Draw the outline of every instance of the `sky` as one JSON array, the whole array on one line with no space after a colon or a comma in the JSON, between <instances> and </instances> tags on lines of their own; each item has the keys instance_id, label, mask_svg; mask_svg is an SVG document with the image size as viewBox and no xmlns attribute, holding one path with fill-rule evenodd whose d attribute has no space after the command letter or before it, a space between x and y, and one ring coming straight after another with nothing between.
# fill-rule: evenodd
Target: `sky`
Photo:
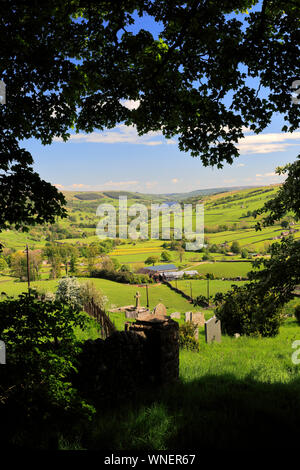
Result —
<instances>
[{"instance_id":1,"label":"sky","mask_svg":"<svg viewBox=\"0 0 300 470\"><path fill-rule=\"evenodd\" d=\"M232 165L224 164L223 169L204 167L200 158L192 158L189 153L179 152L176 138L169 140L165 139L160 132L152 133L139 137L135 128L120 124L114 129L86 134L72 135L68 142L57 139L50 145L44 146L36 139L22 140L21 145L31 152L34 159L34 168L42 178L57 186L61 190L84 191L122 190L147 193L163 193L186 192L195 190L220 187L269 185L283 182L284 176L275 175L275 168L294 161L299 153L300 131L292 133L281 133L283 122L282 116L275 115L271 124L263 133L256 135L246 130L244 139L239 142L240 157L236 159ZM149 29L157 38L161 26L146 18L137 19L132 29L134 33L142 27ZM136 103L130 101L122 103L128 107L135 107Z\"/></svg>"}]
</instances>

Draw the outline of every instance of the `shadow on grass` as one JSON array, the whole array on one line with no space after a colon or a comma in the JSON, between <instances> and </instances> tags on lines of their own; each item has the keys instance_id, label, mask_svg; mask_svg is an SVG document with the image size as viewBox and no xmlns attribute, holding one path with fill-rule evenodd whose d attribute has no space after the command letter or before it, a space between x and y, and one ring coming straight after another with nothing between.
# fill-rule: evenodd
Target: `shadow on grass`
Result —
<instances>
[{"instance_id":1,"label":"shadow on grass","mask_svg":"<svg viewBox=\"0 0 300 470\"><path fill-rule=\"evenodd\" d=\"M295 447L299 444L300 402L300 377L289 384L268 384L257 382L250 376L238 381L233 375L225 375L209 376L186 383L180 382L162 389L148 390L133 399L108 405L99 405L95 422L85 429L80 437L82 448L97 450L175 450L211 448L224 449L283 448Z\"/></svg>"}]
</instances>

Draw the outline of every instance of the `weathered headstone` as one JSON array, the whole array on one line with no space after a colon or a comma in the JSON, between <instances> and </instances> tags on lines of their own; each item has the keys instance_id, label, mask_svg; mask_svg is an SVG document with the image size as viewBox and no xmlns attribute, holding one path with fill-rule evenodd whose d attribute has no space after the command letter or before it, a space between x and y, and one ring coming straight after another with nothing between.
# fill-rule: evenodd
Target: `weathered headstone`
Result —
<instances>
[{"instance_id":1,"label":"weathered headstone","mask_svg":"<svg viewBox=\"0 0 300 470\"><path fill-rule=\"evenodd\" d=\"M179 312L175 312L173 313L169 316L173 319L180 319L181 317L181 313Z\"/></svg>"},{"instance_id":2,"label":"weathered headstone","mask_svg":"<svg viewBox=\"0 0 300 470\"><path fill-rule=\"evenodd\" d=\"M201 312L186 312L185 315L185 322L192 322L198 326L199 326L203 327L205 323L205 318L203 313Z\"/></svg>"},{"instance_id":3,"label":"weathered headstone","mask_svg":"<svg viewBox=\"0 0 300 470\"><path fill-rule=\"evenodd\" d=\"M192 319L191 321L198 326L199 326L203 327L205 323L205 318L203 313L201 312L193 312L192 315Z\"/></svg>"},{"instance_id":4,"label":"weathered headstone","mask_svg":"<svg viewBox=\"0 0 300 470\"><path fill-rule=\"evenodd\" d=\"M221 322L214 315L212 318L205 322L205 333L206 343L217 342L221 343Z\"/></svg>"},{"instance_id":5,"label":"weathered headstone","mask_svg":"<svg viewBox=\"0 0 300 470\"><path fill-rule=\"evenodd\" d=\"M153 311L154 316L155 315L160 315L158 316L162 315L165 316L166 314L166 308L164 304L160 303L158 304L157 304Z\"/></svg>"},{"instance_id":6,"label":"weathered headstone","mask_svg":"<svg viewBox=\"0 0 300 470\"><path fill-rule=\"evenodd\" d=\"M192 320L192 312L185 312L185 322L191 322Z\"/></svg>"}]
</instances>

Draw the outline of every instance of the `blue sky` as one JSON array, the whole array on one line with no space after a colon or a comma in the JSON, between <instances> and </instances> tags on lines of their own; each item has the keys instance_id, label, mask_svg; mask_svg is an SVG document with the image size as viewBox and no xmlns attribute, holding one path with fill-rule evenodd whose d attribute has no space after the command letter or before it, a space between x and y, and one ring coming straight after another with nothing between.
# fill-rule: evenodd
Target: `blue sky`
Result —
<instances>
[{"instance_id":1,"label":"blue sky","mask_svg":"<svg viewBox=\"0 0 300 470\"><path fill-rule=\"evenodd\" d=\"M67 143L57 140L50 145L44 146L34 139L24 141L20 144L32 153L34 160L34 169L46 180L63 190L123 190L153 193L185 192L203 188L275 184L283 181L283 177L274 173L275 167L294 161L299 153L300 132L284 134L280 131L283 122L281 116L275 116L270 126L260 136L246 131L245 137L239 144L241 156L231 165L225 164L223 169L204 168L200 158L192 158L189 154L178 151L176 139L166 140L159 132L139 137L134 129L120 124L117 128L101 132L96 131L91 134L73 135ZM155 24L147 18L138 19L132 30L135 32L142 27L149 29L156 38L160 30L160 25ZM130 107L135 105L132 101L123 104Z\"/></svg>"}]
</instances>

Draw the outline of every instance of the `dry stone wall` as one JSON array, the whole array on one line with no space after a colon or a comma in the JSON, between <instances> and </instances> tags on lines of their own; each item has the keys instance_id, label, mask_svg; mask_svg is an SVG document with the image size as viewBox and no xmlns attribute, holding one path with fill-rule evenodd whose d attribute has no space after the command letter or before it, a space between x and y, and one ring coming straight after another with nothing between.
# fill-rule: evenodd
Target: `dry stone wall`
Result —
<instances>
[{"instance_id":1,"label":"dry stone wall","mask_svg":"<svg viewBox=\"0 0 300 470\"><path fill-rule=\"evenodd\" d=\"M105 398L115 399L132 395L141 387L149 385L163 385L178 380L179 374L179 328L178 323L166 316L157 316L149 314L133 323L128 322L124 332L117 331L104 340L100 339L86 341L83 345L83 349L78 358L78 373L74 375L73 382L83 395L95 400Z\"/></svg>"}]
</instances>

